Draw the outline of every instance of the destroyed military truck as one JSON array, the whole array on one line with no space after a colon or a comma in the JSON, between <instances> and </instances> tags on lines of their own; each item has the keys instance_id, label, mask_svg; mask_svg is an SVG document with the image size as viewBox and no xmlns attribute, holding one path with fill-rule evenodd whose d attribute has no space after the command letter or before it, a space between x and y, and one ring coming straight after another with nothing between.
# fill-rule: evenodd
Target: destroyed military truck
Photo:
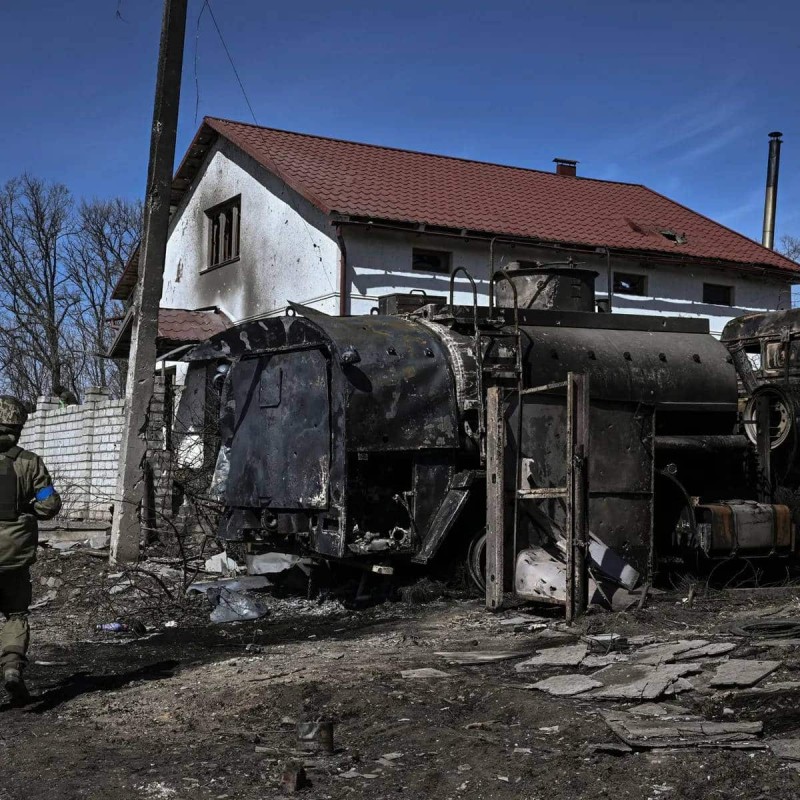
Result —
<instances>
[{"instance_id":1,"label":"destroyed military truck","mask_svg":"<svg viewBox=\"0 0 800 800\"><path fill-rule=\"evenodd\" d=\"M598 587L604 580L631 588L640 576L650 581L664 562L710 561L738 556L784 558L794 553L794 529L786 507L759 501L759 473L753 440L740 430L735 357L709 333L706 320L596 312L595 273L567 264L545 266L520 261L491 276L488 306L480 306L472 277L473 305L453 304L454 272L448 300L415 294L384 299L372 315L335 317L292 303L284 315L244 322L194 348L184 357L197 379L219 387L221 446L214 483L225 506L219 538L246 542L249 548L290 552L386 572L401 563L426 566L462 559L475 584L485 586L487 507L491 531L502 519L503 587L523 597L563 600L567 526L574 511L567 487L580 460L588 485L585 508L590 566ZM585 388L583 450L574 452L576 431L570 416L569 387L579 376Z\"/></svg>"}]
</instances>

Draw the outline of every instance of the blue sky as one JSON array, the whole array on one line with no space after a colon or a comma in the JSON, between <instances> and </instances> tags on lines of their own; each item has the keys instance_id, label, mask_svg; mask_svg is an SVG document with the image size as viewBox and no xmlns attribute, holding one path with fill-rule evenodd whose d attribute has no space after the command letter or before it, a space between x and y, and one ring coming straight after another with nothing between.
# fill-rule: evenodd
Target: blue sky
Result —
<instances>
[{"instance_id":1,"label":"blue sky","mask_svg":"<svg viewBox=\"0 0 800 800\"><path fill-rule=\"evenodd\" d=\"M800 3L782 1L724 0L507 2L323 2L268 3L263 0L211 0L260 124L331 136L550 170L553 156L579 159L579 174L645 184L756 239L760 239L768 131L784 131L777 233L800 235L800 115L797 81L800 70ZM66 183L77 195L137 197L143 192L161 11L161 0L40 0L34 3L4 3L0 13L0 56L4 141L0 156L0 182L24 171ZM203 0L190 0L178 151L180 157L204 114L247 120L251 119L207 12L196 26Z\"/></svg>"}]
</instances>

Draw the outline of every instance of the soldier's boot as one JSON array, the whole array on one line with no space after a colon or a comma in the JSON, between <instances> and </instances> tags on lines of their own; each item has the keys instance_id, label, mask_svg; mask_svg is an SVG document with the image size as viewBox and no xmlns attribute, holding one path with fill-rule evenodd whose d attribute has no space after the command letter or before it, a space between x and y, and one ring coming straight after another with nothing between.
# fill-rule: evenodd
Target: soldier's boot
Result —
<instances>
[{"instance_id":1,"label":"soldier's boot","mask_svg":"<svg viewBox=\"0 0 800 800\"><path fill-rule=\"evenodd\" d=\"M19 706L27 704L30 700L30 694L24 681L22 663L6 665L3 669L3 675L4 687L10 698L12 705Z\"/></svg>"}]
</instances>

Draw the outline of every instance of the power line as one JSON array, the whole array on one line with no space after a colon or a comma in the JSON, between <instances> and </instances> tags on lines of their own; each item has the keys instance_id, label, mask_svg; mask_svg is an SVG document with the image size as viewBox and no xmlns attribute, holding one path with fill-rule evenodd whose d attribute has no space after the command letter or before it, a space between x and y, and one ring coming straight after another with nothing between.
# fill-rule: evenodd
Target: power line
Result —
<instances>
[{"instance_id":1,"label":"power line","mask_svg":"<svg viewBox=\"0 0 800 800\"><path fill-rule=\"evenodd\" d=\"M213 11L209 0L205 0L203 7L198 18L198 31L199 29L200 17L205 9L208 8L209 13L222 45L231 66L253 120L256 125L259 124L236 66L230 51L226 43Z\"/></svg>"}]
</instances>

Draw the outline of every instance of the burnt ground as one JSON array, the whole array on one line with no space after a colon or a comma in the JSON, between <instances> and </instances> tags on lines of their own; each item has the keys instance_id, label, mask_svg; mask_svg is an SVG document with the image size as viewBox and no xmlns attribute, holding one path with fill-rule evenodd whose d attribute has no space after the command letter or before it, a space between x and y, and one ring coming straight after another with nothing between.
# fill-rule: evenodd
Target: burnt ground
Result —
<instances>
[{"instance_id":1,"label":"burnt ground","mask_svg":"<svg viewBox=\"0 0 800 800\"><path fill-rule=\"evenodd\" d=\"M546 667L535 673L516 673L514 660L478 666L454 666L434 653L441 650L531 650L571 641L551 635L564 627L552 614L545 635L527 622L501 624L505 618L530 615L530 623L541 623L542 610L526 607L490 616L475 599L439 599L423 605L392 603L352 612L335 602L272 600L273 614L261 620L219 626L208 622L205 601L167 609L167 617L149 616L158 626L145 638L95 633L92 626L107 613L107 564L84 554L48 554L35 566L39 597L55 582L56 598L33 613L34 638L29 680L35 699L25 710L0 705L0 799L11 800L46 798L192 798L264 798L281 796L280 778L287 762L303 762L312 785L301 793L306 798L430 798L505 797L556 800L582 798L800 798L800 777L790 763L780 761L768 751L690 749L635 752L620 756L592 753L587 744L617 741L598 714L605 708L627 708L626 703L550 697L523 687L560 670ZM762 592L728 591L698 599L690 610L677 594L658 596L643 611L591 615L567 635L604 631L672 638L714 632L725 637L733 620L771 611L785 617L796 608L800 619L800 588ZM800 737L799 692L762 698L708 692L668 699L712 719L763 720L766 736ZM336 752L328 756L302 756L295 751L295 721L324 717L335 721ZM800 680L800 645L771 647L739 638L735 655L779 657L784 665L768 681ZM402 670L429 666L448 673L442 678L404 679ZM163 626L172 611L177 627Z\"/></svg>"}]
</instances>

